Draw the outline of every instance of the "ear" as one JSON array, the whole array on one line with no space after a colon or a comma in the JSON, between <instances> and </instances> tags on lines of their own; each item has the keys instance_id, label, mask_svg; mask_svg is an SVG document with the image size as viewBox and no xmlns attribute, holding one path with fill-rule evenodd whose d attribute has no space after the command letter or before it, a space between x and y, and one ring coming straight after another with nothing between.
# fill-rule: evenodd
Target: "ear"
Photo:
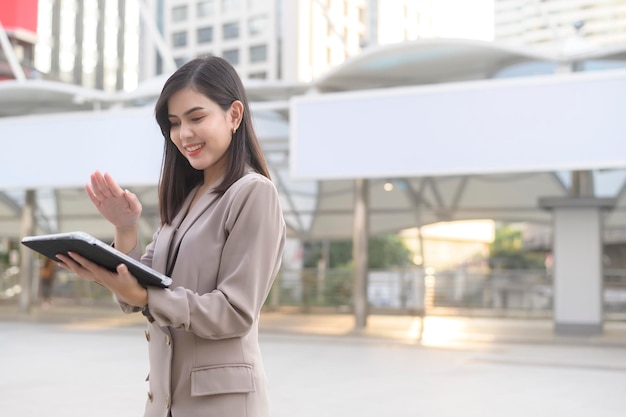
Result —
<instances>
[{"instance_id":1,"label":"ear","mask_svg":"<svg viewBox=\"0 0 626 417\"><path fill-rule=\"evenodd\" d=\"M241 101L235 99L232 103L228 113L229 120L231 123L233 129L238 129L241 123L243 117L244 107Z\"/></svg>"}]
</instances>

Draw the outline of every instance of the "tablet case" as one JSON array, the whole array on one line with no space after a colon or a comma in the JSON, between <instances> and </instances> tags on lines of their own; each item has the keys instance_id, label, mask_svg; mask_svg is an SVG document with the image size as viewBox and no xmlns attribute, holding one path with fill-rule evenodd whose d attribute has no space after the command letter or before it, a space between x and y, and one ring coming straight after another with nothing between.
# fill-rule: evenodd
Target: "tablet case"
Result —
<instances>
[{"instance_id":1,"label":"tablet case","mask_svg":"<svg viewBox=\"0 0 626 417\"><path fill-rule=\"evenodd\" d=\"M64 233L24 237L20 243L58 262L56 254L66 254L71 250L113 272L120 263L124 263L142 286L155 286L165 288L171 286L172 279L151 268L84 232Z\"/></svg>"}]
</instances>

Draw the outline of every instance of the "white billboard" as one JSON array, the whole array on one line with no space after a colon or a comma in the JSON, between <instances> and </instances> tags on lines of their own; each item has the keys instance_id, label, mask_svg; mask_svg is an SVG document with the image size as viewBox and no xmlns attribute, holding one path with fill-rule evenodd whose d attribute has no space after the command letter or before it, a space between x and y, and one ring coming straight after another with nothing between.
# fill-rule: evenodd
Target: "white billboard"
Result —
<instances>
[{"instance_id":1,"label":"white billboard","mask_svg":"<svg viewBox=\"0 0 626 417\"><path fill-rule=\"evenodd\" d=\"M89 181L90 174L97 169L111 173L120 184L149 185L158 183L163 151L163 137L154 118L152 108L114 110L17 117L0 119L0 190L46 187L81 187Z\"/></svg>"},{"instance_id":2,"label":"white billboard","mask_svg":"<svg viewBox=\"0 0 626 417\"><path fill-rule=\"evenodd\" d=\"M493 80L343 93L315 94L294 98L291 102L290 155L291 175L297 179L324 179L373 178L526 172L626 167L626 70L589 73L582 73L499 80Z\"/></svg>"}]
</instances>

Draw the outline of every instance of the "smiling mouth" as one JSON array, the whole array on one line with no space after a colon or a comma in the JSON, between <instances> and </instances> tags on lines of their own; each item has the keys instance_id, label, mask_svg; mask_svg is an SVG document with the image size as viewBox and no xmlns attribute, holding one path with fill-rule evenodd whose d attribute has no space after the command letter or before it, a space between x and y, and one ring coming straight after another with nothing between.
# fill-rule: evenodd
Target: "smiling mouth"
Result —
<instances>
[{"instance_id":1,"label":"smiling mouth","mask_svg":"<svg viewBox=\"0 0 626 417\"><path fill-rule=\"evenodd\" d=\"M195 144L197 145L185 146L184 148L187 152L189 154L194 154L198 152L204 145L205 144Z\"/></svg>"}]
</instances>

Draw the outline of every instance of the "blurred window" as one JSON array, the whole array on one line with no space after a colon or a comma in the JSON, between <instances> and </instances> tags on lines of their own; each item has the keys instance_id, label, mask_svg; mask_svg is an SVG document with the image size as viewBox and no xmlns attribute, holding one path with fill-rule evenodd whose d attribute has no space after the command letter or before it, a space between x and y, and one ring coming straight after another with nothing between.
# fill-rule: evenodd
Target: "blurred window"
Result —
<instances>
[{"instance_id":1,"label":"blurred window","mask_svg":"<svg viewBox=\"0 0 626 417\"><path fill-rule=\"evenodd\" d=\"M172 11L172 18L174 22L178 22L187 20L188 16L188 9L187 5L181 5L183 6L178 6L173 8Z\"/></svg>"},{"instance_id":2,"label":"blurred window","mask_svg":"<svg viewBox=\"0 0 626 417\"><path fill-rule=\"evenodd\" d=\"M223 58L230 62L233 65L238 65L239 63L239 50L237 49L233 49L231 50L227 50L223 51Z\"/></svg>"},{"instance_id":3,"label":"blurred window","mask_svg":"<svg viewBox=\"0 0 626 417\"><path fill-rule=\"evenodd\" d=\"M204 28L199 28L197 31L197 41L199 44L204 43L209 43L213 41L213 27L202 27Z\"/></svg>"},{"instance_id":4,"label":"blurred window","mask_svg":"<svg viewBox=\"0 0 626 417\"><path fill-rule=\"evenodd\" d=\"M250 58L250 62L254 63L261 62L265 62L267 59L267 46L265 45L256 45L258 46L254 46L250 47L250 52L249 50Z\"/></svg>"},{"instance_id":5,"label":"blurred window","mask_svg":"<svg viewBox=\"0 0 626 417\"><path fill-rule=\"evenodd\" d=\"M271 0L248 0L247 5L248 3L248 8L253 8L255 9L264 8L269 5L270 1ZM292 0L287 0L290 1L294 1Z\"/></svg>"},{"instance_id":6,"label":"blurred window","mask_svg":"<svg viewBox=\"0 0 626 417\"><path fill-rule=\"evenodd\" d=\"M235 22L231 23L227 23L223 25L223 39L235 39L239 37L239 24L238 22Z\"/></svg>"},{"instance_id":7,"label":"blurred window","mask_svg":"<svg viewBox=\"0 0 626 417\"><path fill-rule=\"evenodd\" d=\"M263 15L264 16L258 16L250 18L249 23L249 35L252 36L262 35L266 32L268 25L268 20L267 16Z\"/></svg>"},{"instance_id":8,"label":"blurred window","mask_svg":"<svg viewBox=\"0 0 626 417\"><path fill-rule=\"evenodd\" d=\"M222 12L225 13L236 11L238 11L241 7L241 0L222 0Z\"/></svg>"},{"instance_id":9,"label":"blurred window","mask_svg":"<svg viewBox=\"0 0 626 417\"><path fill-rule=\"evenodd\" d=\"M174 47L182 47L187 45L187 33L188 32L185 31L181 32L176 32L172 34L172 42Z\"/></svg>"},{"instance_id":10,"label":"blurred window","mask_svg":"<svg viewBox=\"0 0 626 417\"><path fill-rule=\"evenodd\" d=\"M215 0L202 0L204 1L199 1L196 6L196 13L198 18L204 17L211 16L215 14Z\"/></svg>"}]
</instances>

